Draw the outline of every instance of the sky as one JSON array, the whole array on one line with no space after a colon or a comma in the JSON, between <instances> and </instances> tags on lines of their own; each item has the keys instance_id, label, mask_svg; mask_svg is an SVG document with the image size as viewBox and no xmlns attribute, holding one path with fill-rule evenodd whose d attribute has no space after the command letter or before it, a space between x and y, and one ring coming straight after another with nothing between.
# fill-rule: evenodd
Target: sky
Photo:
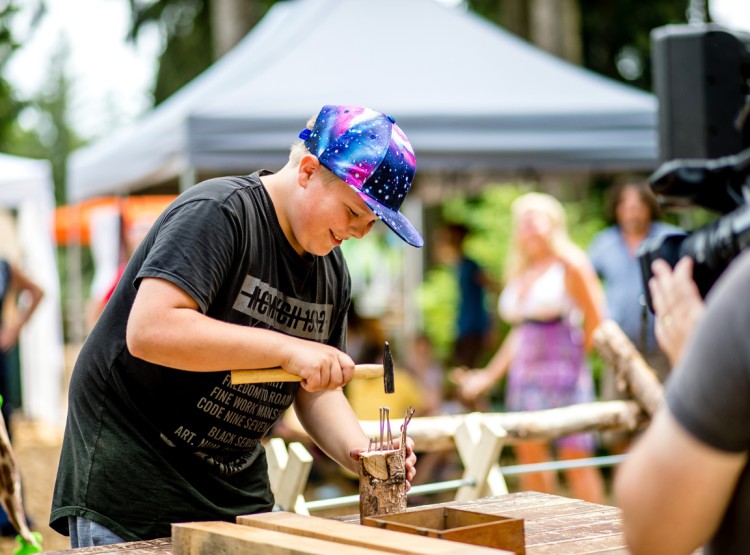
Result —
<instances>
[{"instance_id":1,"label":"sky","mask_svg":"<svg viewBox=\"0 0 750 555\"><path fill-rule=\"evenodd\" d=\"M66 62L74 83L72 96L73 127L86 138L98 137L135 119L151 106L150 92L156 71L156 61L161 50L161 40L155 27L149 29L137 44L127 43L126 38L128 26L129 8L127 0L46 0L49 12L31 37L10 61L5 76L17 89L22 97L30 97L43 90L48 80L51 58L64 39L70 42L71 54ZM710 0L711 17L721 24L750 31L750 0ZM18 25L24 37L24 20L19 16Z\"/></svg>"},{"instance_id":2,"label":"sky","mask_svg":"<svg viewBox=\"0 0 750 555\"><path fill-rule=\"evenodd\" d=\"M46 86L52 57L64 40L70 44L71 53L66 63L74 87L72 93L73 126L86 137L97 136L116 126L132 121L152 104L150 93L155 76L156 62L161 50L161 40L156 27L146 29L146 35L135 44L126 41L129 24L129 3L125 0L46 0L49 11L31 36L9 62L6 77L18 90L21 97L29 97L43 90ZM22 12L16 20L20 38L27 36L28 17Z\"/></svg>"}]
</instances>

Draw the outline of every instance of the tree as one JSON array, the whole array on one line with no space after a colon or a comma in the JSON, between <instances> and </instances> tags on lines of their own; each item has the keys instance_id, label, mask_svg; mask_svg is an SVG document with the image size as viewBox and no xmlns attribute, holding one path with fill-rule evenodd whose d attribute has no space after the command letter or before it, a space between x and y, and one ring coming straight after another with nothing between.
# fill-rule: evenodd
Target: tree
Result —
<instances>
[{"instance_id":1,"label":"tree","mask_svg":"<svg viewBox=\"0 0 750 555\"><path fill-rule=\"evenodd\" d=\"M650 32L654 28L673 23L685 23L688 2L684 0L653 0L649 2L634 2L626 0L468 0L469 7L481 15L523 38L543 47L550 52L601 74L651 91ZM576 59L576 45L573 37L561 35L552 45L546 45L545 21L562 29L567 28L569 33L580 33L580 59ZM556 21L564 21L560 26Z\"/></svg>"},{"instance_id":2,"label":"tree","mask_svg":"<svg viewBox=\"0 0 750 555\"><path fill-rule=\"evenodd\" d=\"M15 124L19 115L26 105L24 101L17 98L11 86L2 76L5 66L22 42L16 39L13 34L12 24L20 9L18 0L7 0L0 4L0 151L9 152L14 151L11 139ZM44 4L40 0L35 3L26 2L26 8L31 16L31 26L44 14ZM28 4L32 4L30 10Z\"/></svg>"},{"instance_id":3,"label":"tree","mask_svg":"<svg viewBox=\"0 0 750 555\"><path fill-rule=\"evenodd\" d=\"M162 30L166 46L160 58L154 93L155 104L159 104L206 69L234 45L258 22L275 0L162 0L146 3L141 0L129 0L132 17L129 38L134 41L146 24L157 24Z\"/></svg>"}]
</instances>

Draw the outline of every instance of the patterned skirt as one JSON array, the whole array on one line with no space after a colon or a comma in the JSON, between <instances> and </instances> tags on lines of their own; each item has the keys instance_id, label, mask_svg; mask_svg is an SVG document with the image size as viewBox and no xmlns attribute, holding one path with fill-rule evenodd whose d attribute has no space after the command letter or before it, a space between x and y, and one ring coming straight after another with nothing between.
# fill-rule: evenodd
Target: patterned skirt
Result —
<instances>
[{"instance_id":1,"label":"patterned skirt","mask_svg":"<svg viewBox=\"0 0 750 555\"><path fill-rule=\"evenodd\" d=\"M518 326L519 339L515 357L510 366L506 388L506 408L510 411L531 411L562 407L574 404L595 401L593 378L583 347L583 333L561 320L549 322L524 322ZM591 452L595 449L594 435L588 433L564 437L557 442L558 446Z\"/></svg>"}]
</instances>

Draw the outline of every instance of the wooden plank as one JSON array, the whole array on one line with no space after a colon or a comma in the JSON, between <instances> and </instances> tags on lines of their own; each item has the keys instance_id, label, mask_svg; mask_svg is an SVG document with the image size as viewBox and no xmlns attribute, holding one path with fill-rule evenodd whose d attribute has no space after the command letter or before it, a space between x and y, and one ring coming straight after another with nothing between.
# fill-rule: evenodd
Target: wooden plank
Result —
<instances>
[{"instance_id":1,"label":"wooden plank","mask_svg":"<svg viewBox=\"0 0 750 555\"><path fill-rule=\"evenodd\" d=\"M609 529L616 524L617 532L621 532L621 517L608 511L597 512L574 513L557 517L549 517L541 519L536 519L529 523L526 528L528 534L531 535L538 533L543 533L550 536L564 530L588 530L594 527L598 528L606 524Z\"/></svg>"},{"instance_id":2,"label":"wooden plank","mask_svg":"<svg viewBox=\"0 0 750 555\"><path fill-rule=\"evenodd\" d=\"M172 555L172 542L171 538L162 538L155 540L122 543L104 546L45 552L46 555L152 555Z\"/></svg>"},{"instance_id":3,"label":"wooden plank","mask_svg":"<svg viewBox=\"0 0 750 555\"><path fill-rule=\"evenodd\" d=\"M618 508L610 507L606 507L589 503L578 502L576 503L560 504L548 506L534 506L525 508L507 509L503 510L504 515L533 520L540 521L546 518L564 516L570 514L585 514L605 512L610 513L614 516L621 518L621 514Z\"/></svg>"},{"instance_id":4,"label":"wooden plank","mask_svg":"<svg viewBox=\"0 0 750 555\"><path fill-rule=\"evenodd\" d=\"M194 522L196 523L173 524L172 529L173 555L237 555L247 553L262 553L266 555L333 555L341 552L342 544L306 537L296 536L279 532L224 522ZM374 555L383 552L356 546L347 546L346 553L353 555Z\"/></svg>"},{"instance_id":5,"label":"wooden plank","mask_svg":"<svg viewBox=\"0 0 750 555\"><path fill-rule=\"evenodd\" d=\"M579 555L598 554L629 553L625 546L625 542L621 536L610 536L612 535L595 538L590 538L584 541L574 540L544 544L532 545L527 544L527 555L565 555L574 554Z\"/></svg>"},{"instance_id":6,"label":"wooden plank","mask_svg":"<svg viewBox=\"0 0 750 555\"><path fill-rule=\"evenodd\" d=\"M354 524L348 524L328 519L298 515L287 512L272 512L238 517L237 521L241 524L295 535L333 541L343 544L376 549L383 553L423 555L482 555L510 553L506 551L453 542L388 530Z\"/></svg>"}]
</instances>

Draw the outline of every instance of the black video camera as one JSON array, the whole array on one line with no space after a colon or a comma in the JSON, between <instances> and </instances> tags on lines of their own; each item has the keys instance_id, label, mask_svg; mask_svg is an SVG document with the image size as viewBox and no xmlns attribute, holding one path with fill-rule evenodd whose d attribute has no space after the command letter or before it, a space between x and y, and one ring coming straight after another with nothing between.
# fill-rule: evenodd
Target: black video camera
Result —
<instances>
[{"instance_id":1,"label":"black video camera","mask_svg":"<svg viewBox=\"0 0 750 555\"><path fill-rule=\"evenodd\" d=\"M659 133L662 164L649 178L650 186L665 208L674 207L700 206L723 214L718 220L689 234L668 235L645 240L637 254L642 274L644 295L649 309L654 312L648 287L652 261L662 258L673 267L681 257L688 256L694 260L693 278L703 297L735 257L750 244L750 34L729 30L710 24L700 25L670 25L652 31L654 86L659 103Z\"/></svg>"}]
</instances>

